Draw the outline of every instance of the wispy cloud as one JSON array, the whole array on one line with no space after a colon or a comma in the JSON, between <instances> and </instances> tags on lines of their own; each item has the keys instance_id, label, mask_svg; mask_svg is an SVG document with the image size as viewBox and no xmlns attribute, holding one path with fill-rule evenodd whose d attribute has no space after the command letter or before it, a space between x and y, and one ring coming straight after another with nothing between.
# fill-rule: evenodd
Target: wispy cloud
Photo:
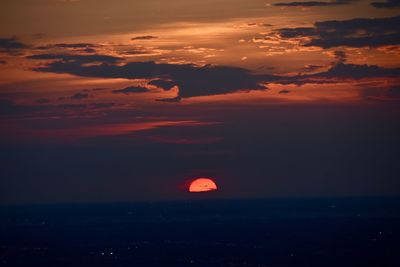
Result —
<instances>
[{"instance_id":1,"label":"wispy cloud","mask_svg":"<svg viewBox=\"0 0 400 267\"><path fill-rule=\"evenodd\" d=\"M137 36L130 39L134 41L137 40L146 40L157 39L158 37L150 35L146 35L142 36Z\"/></svg>"}]
</instances>

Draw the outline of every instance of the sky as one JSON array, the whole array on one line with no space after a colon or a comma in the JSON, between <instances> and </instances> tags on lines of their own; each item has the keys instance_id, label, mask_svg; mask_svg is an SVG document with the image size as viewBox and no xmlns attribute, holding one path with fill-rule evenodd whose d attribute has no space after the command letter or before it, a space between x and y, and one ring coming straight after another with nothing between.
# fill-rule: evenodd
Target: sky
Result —
<instances>
[{"instance_id":1,"label":"sky","mask_svg":"<svg viewBox=\"0 0 400 267\"><path fill-rule=\"evenodd\" d=\"M212 177L218 186L218 191L204 194L206 198L335 197L358 196L400 196L400 171L398 162L400 147L400 2L396 0L265 1L261 0L152 0L140 1L116 0L2 0L0 4L0 186L0 204L38 203L94 202L191 199L193 194L187 192L189 182L198 177Z\"/></svg>"}]
</instances>

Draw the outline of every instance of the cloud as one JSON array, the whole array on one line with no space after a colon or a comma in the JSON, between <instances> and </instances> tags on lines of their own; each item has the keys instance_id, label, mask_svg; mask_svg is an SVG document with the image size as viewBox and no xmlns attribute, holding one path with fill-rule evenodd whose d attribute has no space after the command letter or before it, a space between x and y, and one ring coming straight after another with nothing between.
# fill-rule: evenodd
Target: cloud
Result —
<instances>
[{"instance_id":1,"label":"cloud","mask_svg":"<svg viewBox=\"0 0 400 267\"><path fill-rule=\"evenodd\" d=\"M377 77L400 77L400 68L386 68L373 65L346 64L346 54L342 51L336 51L332 53L337 61L328 70L311 74L304 74L292 76L262 75L256 75L246 69L230 66L215 66L211 65L199 66L191 64L174 64L156 63L152 61L142 62L130 62L122 64L119 63L120 58L101 55L86 56L64 55L42 55L34 56L30 58L60 59L55 61L48 62L43 66L33 69L41 72L66 73L83 77L112 78L137 79L155 79L148 84L163 87L167 89L174 85L178 86L178 93L176 97L157 100L165 102L178 102L182 99L192 97L227 94L241 91L260 90L266 90L265 84L273 83L301 85L307 83L332 83L342 79L359 79ZM113 93L133 93L148 92L149 88L141 87L128 87L123 89L114 90ZM100 61L100 64L88 64L92 61ZM120 64L112 64L116 61Z\"/></svg>"},{"instance_id":2,"label":"cloud","mask_svg":"<svg viewBox=\"0 0 400 267\"><path fill-rule=\"evenodd\" d=\"M153 53L154 51L150 49L149 50L145 49L142 47L129 47L118 51L118 54L123 55L149 55Z\"/></svg>"},{"instance_id":3,"label":"cloud","mask_svg":"<svg viewBox=\"0 0 400 267\"><path fill-rule=\"evenodd\" d=\"M76 62L80 65L86 63L98 62L107 63L114 63L118 61L123 60L123 58L105 55L84 55L62 54L55 54L49 53L51 54L41 54L29 56L27 57L28 59L45 60L59 60L56 62Z\"/></svg>"},{"instance_id":4,"label":"cloud","mask_svg":"<svg viewBox=\"0 0 400 267\"><path fill-rule=\"evenodd\" d=\"M156 99L156 101L164 102L169 103L178 103L183 99L179 96L176 96L178 97L168 98Z\"/></svg>"},{"instance_id":5,"label":"cloud","mask_svg":"<svg viewBox=\"0 0 400 267\"><path fill-rule=\"evenodd\" d=\"M345 52L343 51L334 51L333 54L334 52L334 56L337 61L337 63L345 63L347 59L347 56Z\"/></svg>"},{"instance_id":6,"label":"cloud","mask_svg":"<svg viewBox=\"0 0 400 267\"><path fill-rule=\"evenodd\" d=\"M120 93L128 94L131 93L142 93L151 91L147 88L138 86L130 86L132 87L127 87L123 89L114 90L111 92L115 94Z\"/></svg>"},{"instance_id":7,"label":"cloud","mask_svg":"<svg viewBox=\"0 0 400 267\"><path fill-rule=\"evenodd\" d=\"M146 36L137 36L130 39L132 40L149 40L158 38L159 37L148 35L144 35Z\"/></svg>"},{"instance_id":8,"label":"cloud","mask_svg":"<svg viewBox=\"0 0 400 267\"><path fill-rule=\"evenodd\" d=\"M285 7L326 7L330 6L349 5L359 0L335 0L333 1L328 2L320 1L306 1L286 2L282 2L273 4L274 6Z\"/></svg>"},{"instance_id":9,"label":"cloud","mask_svg":"<svg viewBox=\"0 0 400 267\"><path fill-rule=\"evenodd\" d=\"M153 80L148 83L149 85L153 85L163 89L166 91L167 91L173 88L176 84L174 81L165 80L159 79L155 80Z\"/></svg>"},{"instance_id":10,"label":"cloud","mask_svg":"<svg viewBox=\"0 0 400 267\"><path fill-rule=\"evenodd\" d=\"M376 8L400 8L400 1L398 0L387 0L383 2L372 2L371 5Z\"/></svg>"},{"instance_id":11,"label":"cloud","mask_svg":"<svg viewBox=\"0 0 400 267\"><path fill-rule=\"evenodd\" d=\"M49 63L42 67L35 68L36 71L58 73L66 73L86 77L117 78L133 79L154 78L158 78L162 77L174 81L179 88L178 96L182 98L230 93L245 90L260 90L267 89L260 82L259 78L243 68L227 66L214 66L208 65L200 67L192 64L172 64L156 63L151 61L145 62L132 62L117 65L109 64L121 59L109 56L94 55L90 56L74 55L63 55L46 54L28 57L34 59L61 59ZM92 61L103 61L103 64L90 65L86 64Z\"/></svg>"},{"instance_id":12,"label":"cloud","mask_svg":"<svg viewBox=\"0 0 400 267\"><path fill-rule=\"evenodd\" d=\"M310 77L319 77L336 78L340 78L359 79L373 77L392 77L396 78L400 76L400 68L386 68L375 65L362 65L352 64L338 63L329 69L328 71L315 74L307 75Z\"/></svg>"},{"instance_id":13,"label":"cloud","mask_svg":"<svg viewBox=\"0 0 400 267\"><path fill-rule=\"evenodd\" d=\"M184 98L188 97L221 94L229 93L246 90L263 90L267 88L259 83L261 82L257 76L253 75L247 70L242 68L226 66L206 66L202 67L191 67L183 70L175 74L176 80L179 87L179 96Z\"/></svg>"},{"instance_id":14,"label":"cloud","mask_svg":"<svg viewBox=\"0 0 400 267\"><path fill-rule=\"evenodd\" d=\"M19 41L14 37L10 37L12 38L0 38L0 52L5 53L16 54L20 53L20 50L28 48L29 46Z\"/></svg>"},{"instance_id":15,"label":"cloud","mask_svg":"<svg viewBox=\"0 0 400 267\"><path fill-rule=\"evenodd\" d=\"M95 53L96 51L95 47L96 48L101 47L101 45L89 43L59 43L55 44L51 44L40 46L35 47L34 49L39 50L59 49L72 50L70 51L78 52L91 53Z\"/></svg>"},{"instance_id":16,"label":"cloud","mask_svg":"<svg viewBox=\"0 0 400 267\"><path fill-rule=\"evenodd\" d=\"M400 28L397 26L400 25L400 16L395 17L385 18L375 18L371 19L367 18L359 18L341 21L330 21L316 22L313 27L285 28L278 29L277 32L282 38L300 38L304 37L311 40L304 43L303 46L316 46L324 48L329 48L341 46L356 47L363 47L367 46L372 47L376 47L388 45L400 45Z\"/></svg>"},{"instance_id":17,"label":"cloud","mask_svg":"<svg viewBox=\"0 0 400 267\"><path fill-rule=\"evenodd\" d=\"M8 64L6 63L8 62L4 60L0 60L0 65Z\"/></svg>"},{"instance_id":18,"label":"cloud","mask_svg":"<svg viewBox=\"0 0 400 267\"><path fill-rule=\"evenodd\" d=\"M16 40L16 38L0 38L0 49L21 49L29 47L27 45Z\"/></svg>"},{"instance_id":19,"label":"cloud","mask_svg":"<svg viewBox=\"0 0 400 267\"><path fill-rule=\"evenodd\" d=\"M261 23L251 22L246 24L248 25L246 26L253 27L270 27L274 25L267 23Z\"/></svg>"},{"instance_id":20,"label":"cloud","mask_svg":"<svg viewBox=\"0 0 400 267\"><path fill-rule=\"evenodd\" d=\"M89 97L89 94L85 93L84 93L79 92L75 94L70 97L72 99L77 100L84 99Z\"/></svg>"},{"instance_id":21,"label":"cloud","mask_svg":"<svg viewBox=\"0 0 400 267\"><path fill-rule=\"evenodd\" d=\"M339 82L342 80L358 80L368 78L396 78L400 77L400 68L386 68L375 65L367 65L347 64L339 61L332 66L326 71L316 73L312 74L304 74L293 76L285 77L283 76L279 77L275 77L275 83L284 84L292 84L301 85L309 83L309 84L313 84L332 83Z\"/></svg>"},{"instance_id":22,"label":"cloud","mask_svg":"<svg viewBox=\"0 0 400 267\"><path fill-rule=\"evenodd\" d=\"M84 48L94 48L100 46L95 44L89 43L58 43L56 44L47 44L49 45L35 47L35 49L44 50L54 48L71 48L75 49Z\"/></svg>"},{"instance_id":23,"label":"cloud","mask_svg":"<svg viewBox=\"0 0 400 267\"><path fill-rule=\"evenodd\" d=\"M393 85L395 86L381 87L383 86L369 87L363 87L360 91L361 95L365 98L369 100L384 101L399 101L400 99L400 86L398 85Z\"/></svg>"}]
</instances>

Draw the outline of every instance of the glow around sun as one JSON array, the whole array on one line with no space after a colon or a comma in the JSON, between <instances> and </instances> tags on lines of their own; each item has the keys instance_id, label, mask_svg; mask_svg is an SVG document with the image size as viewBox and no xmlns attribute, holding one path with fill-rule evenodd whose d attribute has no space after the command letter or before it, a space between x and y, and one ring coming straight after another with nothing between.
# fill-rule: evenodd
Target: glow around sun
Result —
<instances>
[{"instance_id":1,"label":"glow around sun","mask_svg":"<svg viewBox=\"0 0 400 267\"><path fill-rule=\"evenodd\" d=\"M212 179L208 178L198 178L191 182L191 183L189 187L189 192L194 192L192 193L199 192L205 192L214 191L218 189L217 185L216 184Z\"/></svg>"}]
</instances>

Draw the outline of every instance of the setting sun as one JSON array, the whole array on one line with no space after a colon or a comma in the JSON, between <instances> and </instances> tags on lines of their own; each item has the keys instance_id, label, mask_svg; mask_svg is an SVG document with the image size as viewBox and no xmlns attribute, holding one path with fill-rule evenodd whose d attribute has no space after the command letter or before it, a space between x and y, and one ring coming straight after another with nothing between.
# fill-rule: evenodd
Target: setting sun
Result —
<instances>
[{"instance_id":1,"label":"setting sun","mask_svg":"<svg viewBox=\"0 0 400 267\"><path fill-rule=\"evenodd\" d=\"M191 183L189 187L189 192L205 192L217 190L217 186L216 183L212 180L208 178L198 178L191 182Z\"/></svg>"}]
</instances>

